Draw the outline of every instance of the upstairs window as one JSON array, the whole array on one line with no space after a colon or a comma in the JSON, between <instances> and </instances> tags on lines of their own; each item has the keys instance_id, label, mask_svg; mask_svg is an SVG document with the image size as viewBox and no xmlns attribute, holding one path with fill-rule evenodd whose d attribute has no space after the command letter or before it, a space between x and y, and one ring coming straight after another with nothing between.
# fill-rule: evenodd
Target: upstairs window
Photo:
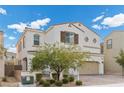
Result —
<instances>
[{"instance_id":1,"label":"upstairs window","mask_svg":"<svg viewBox=\"0 0 124 93\"><path fill-rule=\"evenodd\" d=\"M65 34L65 43L74 44L74 33L70 32L69 32Z\"/></svg>"},{"instance_id":2,"label":"upstairs window","mask_svg":"<svg viewBox=\"0 0 124 93\"><path fill-rule=\"evenodd\" d=\"M69 44L78 44L78 34L72 33L74 32L66 32L62 31L61 34L61 42Z\"/></svg>"},{"instance_id":3,"label":"upstairs window","mask_svg":"<svg viewBox=\"0 0 124 93\"><path fill-rule=\"evenodd\" d=\"M107 44L107 49L111 49L112 47L112 39L108 39L110 40L107 40L106 44L107 42L106 46Z\"/></svg>"},{"instance_id":4,"label":"upstairs window","mask_svg":"<svg viewBox=\"0 0 124 93\"><path fill-rule=\"evenodd\" d=\"M40 43L40 36L36 34L34 36L34 45L39 45Z\"/></svg>"}]
</instances>

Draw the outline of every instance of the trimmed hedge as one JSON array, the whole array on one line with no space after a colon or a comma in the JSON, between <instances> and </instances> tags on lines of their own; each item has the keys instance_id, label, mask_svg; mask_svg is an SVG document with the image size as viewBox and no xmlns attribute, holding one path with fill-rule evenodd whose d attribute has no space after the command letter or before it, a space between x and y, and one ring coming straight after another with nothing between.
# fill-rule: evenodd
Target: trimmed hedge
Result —
<instances>
[{"instance_id":1,"label":"trimmed hedge","mask_svg":"<svg viewBox=\"0 0 124 93\"><path fill-rule=\"evenodd\" d=\"M68 78L63 78L65 79L62 79L63 84L67 84L69 82Z\"/></svg>"},{"instance_id":2,"label":"trimmed hedge","mask_svg":"<svg viewBox=\"0 0 124 93\"><path fill-rule=\"evenodd\" d=\"M72 76L71 76L67 79L69 79L69 82L73 82L74 81L74 77Z\"/></svg>"},{"instance_id":3,"label":"trimmed hedge","mask_svg":"<svg viewBox=\"0 0 124 93\"><path fill-rule=\"evenodd\" d=\"M53 80L52 78L50 81L50 84L54 84L55 82L54 78Z\"/></svg>"},{"instance_id":4,"label":"trimmed hedge","mask_svg":"<svg viewBox=\"0 0 124 93\"><path fill-rule=\"evenodd\" d=\"M76 85L78 86L82 85L82 81L78 80L77 82L76 80Z\"/></svg>"},{"instance_id":5,"label":"trimmed hedge","mask_svg":"<svg viewBox=\"0 0 124 93\"><path fill-rule=\"evenodd\" d=\"M7 78L5 77L3 77L2 80L3 82L7 82Z\"/></svg>"},{"instance_id":6,"label":"trimmed hedge","mask_svg":"<svg viewBox=\"0 0 124 93\"><path fill-rule=\"evenodd\" d=\"M55 84L57 86L62 86L63 85L62 81L56 81Z\"/></svg>"},{"instance_id":7,"label":"trimmed hedge","mask_svg":"<svg viewBox=\"0 0 124 93\"><path fill-rule=\"evenodd\" d=\"M63 75L64 78L68 78L68 75L66 74Z\"/></svg>"},{"instance_id":8,"label":"trimmed hedge","mask_svg":"<svg viewBox=\"0 0 124 93\"><path fill-rule=\"evenodd\" d=\"M44 87L50 87L50 82L46 81L44 81L43 84Z\"/></svg>"},{"instance_id":9,"label":"trimmed hedge","mask_svg":"<svg viewBox=\"0 0 124 93\"><path fill-rule=\"evenodd\" d=\"M37 73L36 76L36 81L40 81L41 77L42 79L42 74L41 73Z\"/></svg>"},{"instance_id":10,"label":"trimmed hedge","mask_svg":"<svg viewBox=\"0 0 124 93\"><path fill-rule=\"evenodd\" d=\"M41 79L39 82L39 86L40 85L44 84L45 80Z\"/></svg>"}]
</instances>

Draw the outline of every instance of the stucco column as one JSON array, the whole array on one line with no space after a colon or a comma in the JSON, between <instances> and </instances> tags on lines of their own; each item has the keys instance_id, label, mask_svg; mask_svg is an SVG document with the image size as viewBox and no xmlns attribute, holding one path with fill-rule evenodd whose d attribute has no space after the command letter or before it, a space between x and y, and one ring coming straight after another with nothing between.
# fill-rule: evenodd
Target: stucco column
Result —
<instances>
[{"instance_id":1,"label":"stucco column","mask_svg":"<svg viewBox=\"0 0 124 93\"><path fill-rule=\"evenodd\" d=\"M5 75L5 66L4 61L5 61L3 56L0 56L0 77L4 77Z\"/></svg>"},{"instance_id":2,"label":"stucco column","mask_svg":"<svg viewBox=\"0 0 124 93\"><path fill-rule=\"evenodd\" d=\"M100 62L99 63L99 74L102 75L104 74L104 65L102 61Z\"/></svg>"}]
</instances>

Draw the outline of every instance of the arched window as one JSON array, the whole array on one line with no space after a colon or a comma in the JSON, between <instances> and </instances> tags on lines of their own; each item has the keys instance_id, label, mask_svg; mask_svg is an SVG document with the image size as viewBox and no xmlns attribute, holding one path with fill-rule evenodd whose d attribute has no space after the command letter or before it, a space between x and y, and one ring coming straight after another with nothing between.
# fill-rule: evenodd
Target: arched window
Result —
<instances>
[{"instance_id":1,"label":"arched window","mask_svg":"<svg viewBox=\"0 0 124 93\"><path fill-rule=\"evenodd\" d=\"M35 34L34 37L34 45L39 45L40 43L40 36L37 34Z\"/></svg>"},{"instance_id":2,"label":"arched window","mask_svg":"<svg viewBox=\"0 0 124 93\"><path fill-rule=\"evenodd\" d=\"M98 42L97 41L94 37L93 42L94 43Z\"/></svg>"}]
</instances>

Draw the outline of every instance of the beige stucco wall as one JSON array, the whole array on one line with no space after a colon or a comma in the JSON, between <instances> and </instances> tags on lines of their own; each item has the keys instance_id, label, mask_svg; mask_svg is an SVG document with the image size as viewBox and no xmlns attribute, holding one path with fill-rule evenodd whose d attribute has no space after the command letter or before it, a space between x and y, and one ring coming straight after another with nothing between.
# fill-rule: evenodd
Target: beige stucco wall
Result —
<instances>
[{"instance_id":1,"label":"beige stucco wall","mask_svg":"<svg viewBox=\"0 0 124 93\"><path fill-rule=\"evenodd\" d=\"M0 77L4 77L4 58L2 54L0 57ZM3 32L0 32L0 45L4 46L3 45Z\"/></svg>"},{"instance_id":2,"label":"beige stucco wall","mask_svg":"<svg viewBox=\"0 0 124 93\"><path fill-rule=\"evenodd\" d=\"M105 67L105 73L108 74L121 74L122 70L121 66L117 63L116 64L116 59L114 57L118 56L119 53L122 48L124 51L124 42L123 44L124 36L124 31L115 31L110 34L110 35L105 38L104 43L104 53ZM112 49L107 49L106 46L106 42L108 39L112 39Z\"/></svg>"}]
</instances>

